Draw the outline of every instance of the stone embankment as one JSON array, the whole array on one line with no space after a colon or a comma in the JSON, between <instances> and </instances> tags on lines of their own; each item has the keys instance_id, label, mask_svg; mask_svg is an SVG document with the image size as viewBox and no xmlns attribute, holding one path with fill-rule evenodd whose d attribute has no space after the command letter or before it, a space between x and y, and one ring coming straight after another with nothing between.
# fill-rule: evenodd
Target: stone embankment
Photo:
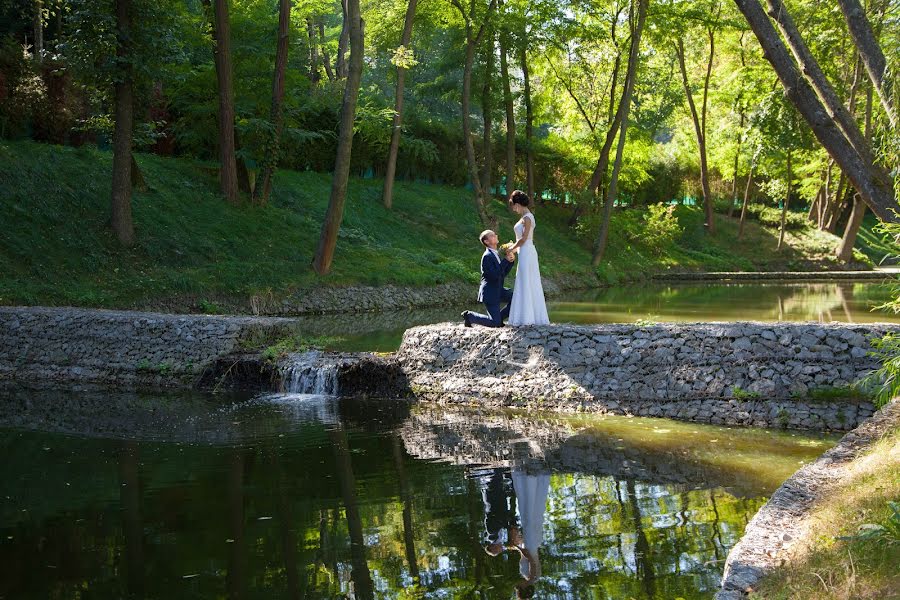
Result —
<instances>
[{"instance_id":1,"label":"stone embankment","mask_svg":"<svg viewBox=\"0 0 900 600\"><path fill-rule=\"evenodd\" d=\"M221 357L228 356L247 348L264 346L267 340L274 340L298 333L296 325L291 319L166 314L62 308L20 307L0 307L0 379L36 382L106 383L110 384L159 387L190 387L200 377L205 369Z\"/></svg>"},{"instance_id":2,"label":"stone embankment","mask_svg":"<svg viewBox=\"0 0 900 600\"><path fill-rule=\"evenodd\" d=\"M667 281L784 281L813 281L817 282L830 281L875 281L896 280L899 271L895 268L862 271L849 271L832 270L826 271L782 272L683 272L661 273L654 275L652 279Z\"/></svg>"},{"instance_id":3,"label":"stone embankment","mask_svg":"<svg viewBox=\"0 0 900 600\"><path fill-rule=\"evenodd\" d=\"M416 396L441 402L472 403L505 406L531 406L554 410L598 411L733 425L843 430L850 430L875 412L871 402L842 399L828 402L822 397L840 392L879 365L870 355L870 339L900 328L890 324L861 325L802 323L743 323L574 326L570 325L490 329L445 324L409 329L396 356Z\"/></svg>"},{"instance_id":4,"label":"stone embankment","mask_svg":"<svg viewBox=\"0 0 900 600\"><path fill-rule=\"evenodd\" d=\"M721 589L715 596L716 600L741 600L750 592L765 575L785 560L786 551L800 540L815 533L811 530L812 518L817 504L826 498L847 477L852 461L888 432L900 426L900 401L895 400L859 427L845 435L836 446L827 451L814 462L802 468L781 485L748 524L740 541L732 549L727 557Z\"/></svg>"}]
</instances>

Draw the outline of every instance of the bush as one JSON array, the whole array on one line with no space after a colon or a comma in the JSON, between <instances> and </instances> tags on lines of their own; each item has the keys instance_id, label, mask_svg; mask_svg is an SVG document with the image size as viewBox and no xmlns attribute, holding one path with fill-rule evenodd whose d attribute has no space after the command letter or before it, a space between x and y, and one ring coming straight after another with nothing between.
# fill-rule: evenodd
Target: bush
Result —
<instances>
[{"instance_id":1,"label":"bush","mask_svg":"<svg viewBox=\"0 0 900 600\"><path fill-rule=\"evenodd\" d=\"M648 211L643 217L644 226L641 235L643 243L651 253L659 255L677 239L683 231L675 214L676 206L657 204L648 206Z\"/></svg>"},{"instance_id":2,"label":"bush","mask_svg":"<svg viewBox=\"0 0 900 600\"><path fill-rule=\"evenodd\" d=\"M780 228L781 220L781 209L767 206L760 204L750 204L747 208L747 212L748 216L758 221L764 226L774 228ZM804 214L788 210L785 221L785 229L794 231L806 229L812 225Z\"/></svg>"}]
</instances>

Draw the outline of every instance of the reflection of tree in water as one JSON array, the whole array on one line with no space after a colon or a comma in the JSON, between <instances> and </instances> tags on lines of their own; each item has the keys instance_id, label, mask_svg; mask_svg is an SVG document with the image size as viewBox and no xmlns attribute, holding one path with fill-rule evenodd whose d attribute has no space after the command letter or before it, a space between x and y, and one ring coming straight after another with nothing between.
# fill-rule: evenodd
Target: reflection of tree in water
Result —
<instances>
[{"instance_id":1,"label":"reflection of tree in water","mask_svg":"<svg viewBox=\"0 0 900 600\"><path fill-rule=\"evenodd\" d=\"M3 447L9 459L0 470L10 496L33 499L27 519L20 516L22 506L0 504L0 527L15 539L0 542L0 561L7 565L68 564L42 578L22 576L20 568L0 583L0 595L7 597L69 597L76 586L88 581L93 590L116 590L106 596L120 597L125 589L160 598L174 585L187 585L196 596L330 598L352 594L358 598L394 598L405 595L508 599L520 578L517 552L490 558L481 547L484 511L479 487L462 465L411 458L398 433L306 424L291 434L280 428L263 428L275 434L237 447L209 443L187 444L165 441L122 442L24 431ZM537 416L500 419L491 413L444 430L448 438L472 432L502 453L504 445L514 448L513 456L542 456L559 461L551 478L540 551L541 572L536 597L700 598L716 587L723 557L763 499L745 491L744 499L708 485L707 471L671 466L687 462L681 451L650 450L620 428L617 455L629 461L597 460L606 447L590 441L605 430L589 435L566 427L542 426ZM118 467L101 479L94 475L109 451ZM776 461L785 441L773 436L763 460ZM260 431L259 424L229 421L238 440L245 431ZM524 421L529 427L498 433L496 428ZM647 430L643 435L657 440L663 434ZM73 484L59 493L61 477ZM555 443L566 452L558 454L546 444ZM473 439L459 440L474 452ZM51 475L39 479L29 469Z\"/></svg>"}]
</instances>

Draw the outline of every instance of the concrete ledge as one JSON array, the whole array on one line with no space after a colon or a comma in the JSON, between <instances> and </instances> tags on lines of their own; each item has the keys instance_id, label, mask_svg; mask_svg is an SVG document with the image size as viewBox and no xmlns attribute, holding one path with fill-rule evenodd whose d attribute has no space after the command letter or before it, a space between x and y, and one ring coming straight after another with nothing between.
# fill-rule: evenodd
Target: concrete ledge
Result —
<instances>
[{"instance_id":1,"label":"concrete ledge","mask_svg":"<svg viewBox=\"0 0 900 600\"><path fill-rule=\"evenodd\" d=\"M779 281L873 281L896 280L900 274L897 270L873 270L871 271L833 271L811 272L687 272L665 273L653 275L651 279L669 281L762 281L766 280Z\"/></svg>"},{"instance_id":2,"label":"concrete ledge","mask_svg":"<svg viewBox=\"0 0 900 600\"><path fill-rule=\"evenodd\" d=\"M749 523L740 541L732 549L727 557L721 589L715 596L716 600L737 600L746 596L766 574L781 562L783 551L794 542L810 533L810 517L817 502L826 497L830 492L846 475L846 468L850 462L887 432L900 426L900 401L895 400L863 424L843 437L838 444L812 463L799 470L780 487Z\"/></svg>"},{"instance_id":3,"label":"concrete ledge","mask_svg":"<svg viewBox=\"0 0 900 600\"><path fill-rule=\"evenodd\" d=\"M538 407L549 410L590 411L672 418L718 424L817 429L850 430L875 412L870 402L845 399L825 402L803 400L818 388L845 388L879 366L870 355L870 338L900 329L894 324L861 325L805 323L743 323L723 323L577 326L573 325L493 329L444 324L408 329L397 356L416 396L427 400L500 406Z\"/></svg>"}]
</instances>

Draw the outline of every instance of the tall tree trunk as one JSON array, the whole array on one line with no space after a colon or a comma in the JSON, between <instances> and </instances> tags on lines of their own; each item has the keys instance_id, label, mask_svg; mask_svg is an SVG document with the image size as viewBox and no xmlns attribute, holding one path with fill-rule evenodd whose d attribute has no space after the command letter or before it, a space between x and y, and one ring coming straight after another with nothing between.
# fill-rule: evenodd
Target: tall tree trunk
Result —
<instances>
[{"instance_id":1,"label":"tall tree trunk","mask_svg":"<svg viewBox=\"0 0 900 600\"><path fill-rule=\"evenodd\" d=\"M857 125L850 113L838 98L836 93L807 47L788 12L780 0L766 0L769 7L768 15L777 23L784 38L787 42L801 70L827 110L830 117L834 121L857 151L867 162L872 162L872 154L868 143L862 136Z\"/></svg>"},{"instance_id":2,"label":"tall tree trunk","mask_svg":"<svg viewBox=\"0 0 900 600\"><path fill-rule=\"evenodd\" d=\"M320 78L319 68L318 47L318 33L316 29L315 23L311 16L306 18L309 52L309 76L311 83L315 84L319 82Z\"/></svg>"},{"instance_id":3,"label":"tall tree trunk","mask_svg":"<svg viewBox=\"0 0 900 600\"><path fill-rule=\"evenodd\" d=\"M791 148L787 148L787 190L782 209L780 226L779 237L776 249L780 250L783 244L785 233L786 214L787 215L792 187L793 174L792 169L792 153Z\"/></svg>"},{"instance_id":4,"label":"tall tree trunk","mask_svg":"<svg viewBox=\"0 0 900 600\"><path fill-rule=\"evenodd\" d=\"M516 134L515 113L508 69L508 33L504 30L500 31L500 61L506 119L506 182L505 186L507 198L515 188L516 148Z\"/></svg>"},{"instance_id":5,"label":"tall tree trunk","mask_svg":"<svg viewBox=\"0 0 900 600\"><path fill-rule=\"evenodd\" d=\"M397 65L397 81L391 139L386 170L383 194L383 204L388 209L392 208L392 195L402 130L403 101L406 69L401 65ZM408 4L400 43L405 49L409 48L417 0L409 0Z\"/></svg>"},{"instance_id":6,"label":"tall tree trunk","mask_svg":"<svg viewBox=\"0 0 900 600\"><path fill-rule=\"evenodd\" d=\"M824 225L824 230L835 234L838 221L844 209L845 193L845 188L847 179L843 171L840 175L837 190L832 201L829 205L825 216Z\"/></svg>"},{"instance_id":7,"label":"tall tree trunk","mask_svg":"<svg viewBox=\"0 0 900 600\"><path fill-rule=\"evenodd\" d=\"M745 115L742 106L739 110L740 124L740 128L742 131L739 135L737 147L735 152L731 194L731 201L729 204L728 217L732 219L736 201L737 202L738 197L737 194L737 185L739 166L739 160L742 142L743 140L743 130L745 119Z\"/></svg>"},{"instance_id":8,"label":"tall tree trunk","mask_svg":"<svg viewBox=\"0 0 900 600\"><path fill-rule=\"evenodd\" d=\"M753 169L754 165L751 163L750 169L748 173L746 186L745 189L740 217L738 233L738 239L741 239L743 235L749 201L749 196L753 178Z\"/></svg>"},{"instance_id":9,"label":"tall tree trunk","mask_svg":"<svg viewBox=\"0 0 900 600\"><path fill-rule=\"evenodd\" d=\"M846 21L850 35L859 53L891 124L894 129L899 127L897 108L894 104L892 89L892 82L886 71L887 62L864 10L858 0L838 0Z\"/></svg>"},{"instance_id":10,"label":"tall tree trunk","mask_svg":"<svg viewBox=\"0 0 900 600\"><path fill-rule=\"evenodd\" d=\"M836 255L839 260L845 263L849 263L853 257L853 249L866 212L866 206L857 193L854 198L854 202L852 212L844 231L841 241L836 250ZM872 126L873 92L871 85L867 90L865 113L865 132L866 140L870 138Z\"/></svg>"},{"instance_id":11,"label":"tall tree trunk","mask_svg":"<svg viewBox=\"0 0 900 600\"><path fill-rule=\"evenodd\" d=\"M335 77L331 64L325 40L324 24L322 20L320 19L317 24L318 30L319 43L321 47L322 61L324 67L329 81L334 81Z\"/></svg>"},{"instance_id":12,"label":"tall tree trunk","mask_svg":"<svg viewBox=\"0 0 900 600\"><path fill-rule=\"evenodd\" d=\"M689 84L686 68L683 40L679 38L675 44L675 49L681 71L683 86L693 122L698 145L700 162L700 174L706 220L706 225L710 234L715 234L715 227L713 209L713 201L709 181L709 174L707 158L706 137L706 112L709 83L715 50L713 28L709 27L708 32L710 49L703 90L703 100L700 115L698 113Z\"/></svg>"},{"instance_id":13,"label":"tall tree trunk","mask_svg":"<svg viewBox=\"0 0 900 600\"><path fill-rule=\"evenodd\" d=\"M627 86L623 86L622 94L615 113L611 118L609 127L594 170L588 188L591 195L597 195L601 190L602 182L606 175L611 149L623 117L624 101ZM612 108L616 94L616 82L619 69L619 57L617 56L610 88L610 108ZM626 73L626 80L627 82L628 73Z\"/></svg>"},{"instance_id":14,"label":"tall tree trunk","mask_svg":"<svg viewBox=\"0 0 900 600\"><path fill-rule=\"evenodd\" d=\"M337 53L335 65L335 74L338 79L348 77L348 71L346 59L346 54L350 39L349 21L348 12L348 0L341 0L343 17L341 33L340 33Z\"/></svg>"},{"instance_id":15,"label":"tall tree trunk","mask_svg":"<svg viewBox=\"0 0 900 600\"><path fill-rule=\"evenodd\" d=\"M460 0L450 0L460 12L465 22L467 44L466 48L462 95L462 125L469 175L473 188L480 219L485 226L491 225L486 210L485 197L480 180L471 131L470 112L471 86L475 51L480 44L486 31L490 18L496 4L497 0L491 0L484 21L480 27L477 34L474 34L472 20L474 16L467 13Z\"/></svg>"},{"instance_id":16,"label":"tall tree trunk","mask_svg":"<svg viewBox=\"0 0 900 600\"><path fill-rule=\"evenodd\" d=\"M603 218L598 236L595 242L592 260L592 266L596 267L600 264L606 248L612 209L617 193L617 181L622 162L622 157L626 136L628 121L628 115L637 73L637 65L639 58L639 48L641 36L646 16L648 0L638 0L638 16L632 38L624 90L620 107L622 114L616 156L604 206Z\"/></svg>"},{"instance_id":17,"label":"tall tree trunk","mask_svg":"<svg viewBox=\"0 0 900 600\"><path fill-rule=\"evenodd\" d=\"M491 91L491 80L493 76L494 60L494 38L493 33L489 37L487 48L485 78L482 90L482 110L484 127L483 132L483 159L482 182L484 192L487 198L491 198L493 165L492 140L492 111L493 107Z\"/></svg>"},{"instance_id":18,"label":"tall tree trunk","mask_svg":"<svg viewBox=\"0 0 900 600\"><path fill-rule=\"evenodd\" d=\"M792 58L785 49L771 23L757 0L735 0L736 4L748 21L764 51L764 55L776 71L789 99L811 128L816 137L849 178L865 202L880 219L890 222L899 220L892 211L898 208L892 184L882 181L876 170L861 157L847 138L829 117L815 93L800 73Z\"/></svg>"},{"instance_id":19,"label":"tall tree trunk","mask_svg":"<svg viewBox=\"0 0 900 600\"><path fill-rule=\"evenodd\" d=\"M213 36L215 48L214 52L218 86L219 110L219 130L220 182L222 193L230 203L237 204L239 199L234 130L235 114L233 95L233 82L230 41L229 0L214 0Z\"/></svg>"},{"instance_id":20,"label":"tall tree trunk","mask_svg":"<svg viewBox=\"0 0 900 600\"><path fill-rule=\"evenodd\" d=\"M818 222L817 218L824 193L824 183L817 191L816 195L810 206L807 216L808 221L814 225Z\"/></svg>"},{"instance_id":21,"label":"tall tree trunk","mask_svg":"<svg viewBox=\"0 0 900 600\"><path fill-rule=\"evenodd\" d=\"M43 13L43 4L42 0L35 0L33 23L34 40L33 49L33 57L36 62L41 63L43 58L44 42Z\"/></svg>"},{"instance_id":22,"label":"tall tree trunk","mask_svg":"<svg viewBox=\"0 0 900 600\"><path fill-rule=\"evenodd\" d=\"M271 190L271 180L276 167L280 151L281 136L283 125L283 101L285 90L285 78L288 55L291 0L279 0L279 18L278 35L273 83L272 102L270 112L270 119L275 126L274 138L267 149L262 175L261 192L258 197L259 204L264 205L268 202Z\"/></svg>"},{"instance_id":23,"label":"tall tree trunk","mask_svg":"<svg viewBox=\"0 0 900 600\"><path fill-rule=\"evenodd\" d=\"M833 193L833 175L834 159L830 158L827 165L825 184L822 200L819 207L818 218L818 229L824 231L828 212L831 210L831 205Z\"/></svg>"},{"instance_id":24,"label":"tall tree trunk","mask_svg":"<svg viewBox=\"0 0 900 600\"><path fill-rule=\"evenodd\" d=\"M526 110L525 134L526 154L526 176L527 194L533 201L535 188L534 179L534 160L533 137L533 121L534 117L531 93L530 78L527 56L527 52L528 44L524 39L522 43L520 58L523 75L523 98ZM524 38L528 37L526 32Z\"/></svg>"},{"instance_id":25,"label":"tall tree trunk","mask_svg":"<svg viewBox=\"0 0 900 600\"><path fill-rule=\"evenodd\" d=\"M121 65L122 72L114 84L115 102L115 125L113 137L113 162L111 204L111 226L120 243L130 247L135 241L131 202L132 184L131 180L133 127L133 73L130 60L132 51L131 33L132 5L131 0L115 0L117 47L116 53Z\"/></svg>"},{"instance_id":26,"label":"tall tree trunk","mask_svg":"<svg viewBox=\"0 0 900 600\"><path fill-rule=\"evenodd\" d=\"M313 262L313 267L317 274L324 275L330 271L343 214L349 176L355 116L363 66L364 48L364 34L359 0L347 0L347 14L349 22L350 50L349 71L343 97L336 158L329 203L321 231L319 243Z\"/></svg>"}]
</instances>

